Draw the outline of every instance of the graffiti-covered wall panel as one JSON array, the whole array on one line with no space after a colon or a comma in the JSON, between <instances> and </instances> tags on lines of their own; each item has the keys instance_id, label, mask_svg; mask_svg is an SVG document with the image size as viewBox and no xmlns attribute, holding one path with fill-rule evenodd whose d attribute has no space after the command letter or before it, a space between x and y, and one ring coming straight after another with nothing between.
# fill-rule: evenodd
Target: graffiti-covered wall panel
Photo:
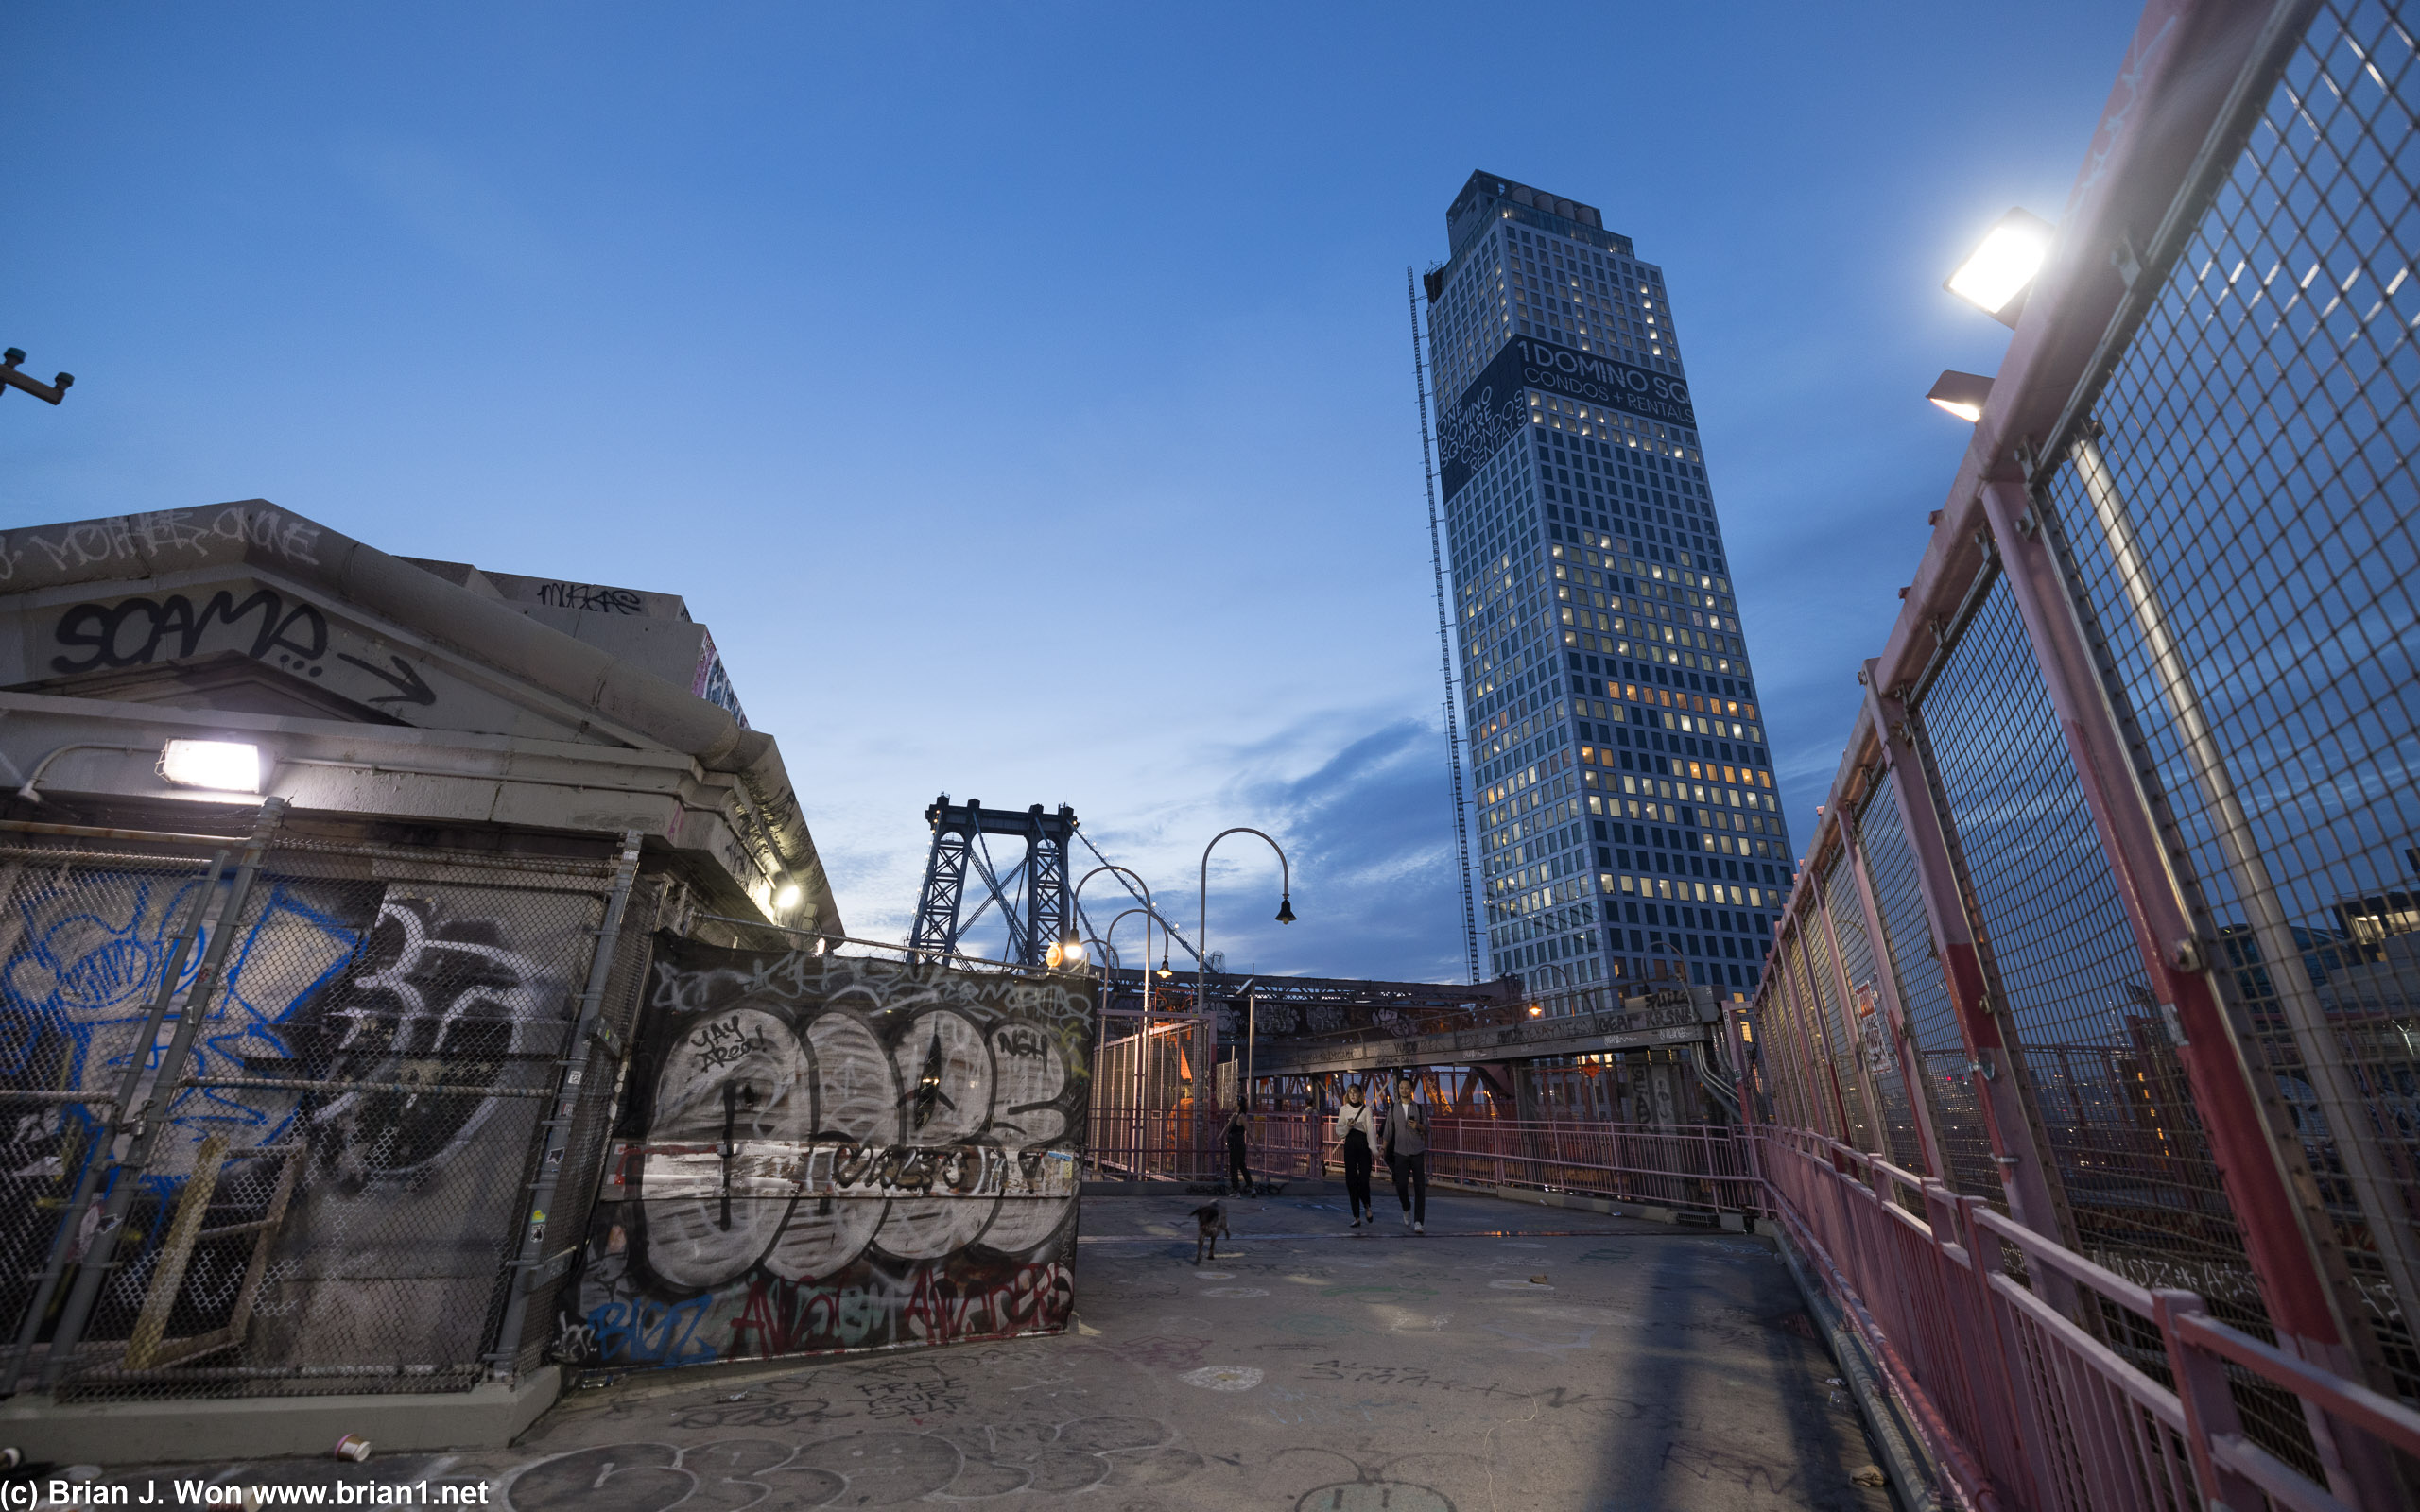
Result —
<instances>
[{"instance_id":1,"label":"graffiti-covered wall panel","mask_svg":"<svg viewBox=\"0 0 2420 1512\"><path fill-rule=\"evenodd\" d=\"M670 1364L938 1342L1063 1329L1071 1305L1078 1157L1086 1116L1093 1015L1088 985L1076 979L977 976L938 967L795 954L721 951L665 936L659 940L625 1105L592 1230L576 1317L565 1316L565 1354L596 1363Z\"/></svg>"},{"instance_id":2,"label":"graffiti-covered wall panel","mask_svg":"<svg viewBox=\"0 0 2420 1512\"><path fill-rule=\"evenodd\" d=\"M519 876L503 885L366 877L357 864L272 853L230 922L233 872L208 884L206 864L0 846L0 1316L19 1328L72 1193L111 1118L107 1099L135 1067L164 1107L162 1138L140 1171L112 1269L83 1334L85 1361L132 1391L193 1369L268 1383L292 1372L389 1369L370 1384L465 1383L476 1375L515 1239L544 1099L554 1088L603 908L596 882ZM150 1366L116 1365L147 1304L169 1303ZM203 1022L171 1085L157 1085L177 1018L199 1005ZM202 1194L201 1240L170 1258L169 1220L190 1193ZM204 1004L186 1002L223 933L225 971ZM164 981L178 935L200 924L177 978ZM144 1025L165 987L167 1024L147 1040ZM96 1205L72 1238L71 1263L90 1246Z\"/></svg>"},{"instance_id":3,"label":"graffiti-covered wall panel","mask_svg":"<svg viewBox=\"0 0 2420 1512\"><path fill-rule=\"evenodd\" d=\"M257 1352L292 1366L314 1366L372 1360L466 1366L487 1344L502 1267L510 1257L544 1100L526 1094L553 1089L601 914L601 900L589 893L398 882L388 884L372 929L320 1001L311 1074L332 1086L303 1094L312 1159L282 1233L257 1327Z\"/></svg>"}]
</instances>

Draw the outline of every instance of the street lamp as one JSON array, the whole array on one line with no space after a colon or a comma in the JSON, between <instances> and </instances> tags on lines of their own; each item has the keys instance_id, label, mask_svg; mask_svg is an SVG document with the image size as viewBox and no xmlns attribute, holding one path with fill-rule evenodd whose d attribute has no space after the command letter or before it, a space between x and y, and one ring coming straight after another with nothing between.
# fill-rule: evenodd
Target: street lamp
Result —
<instances>
[{"instance_id":1,"label":"street lamp","mask_svg":"<svg viewBox=\"0 0 2420 1512\"><path fill-rule=\"evenodd\" d=\"M1995 224L1976 249L1944 284L1945 288L1979 307L2012 328L2015 327L2031 285L2047 258L2054 226L2020 207L2011 209Z\"/></svg>"},{"instance_id":2,"label":"street lamp","mask_svg":"<svg viewBox=\"0 0 2420 1512\"><path fill-rule=\"evenodd\" d=\"M1204 849L1201 864L1200 885L1200 910L1196 948L1199 954L1199 965L1196 1013L1206 1012L1208 947L1206 928L1207 866L1211 851L1220 840L1234 833L1252 833L1271 846L1281 863L1281 905L1274 918L1280 924L1290 924L1296 918L1290 906L1290 865L1281 846L1264 833L1249 827L1233 827L1214 836Z\"/></svg>"},{"instance_id":3,"label":"street lamp","mask_svg":"<svg viewBox=\"0 0 2420 1512\"><path fill-rule=\"evenodd\" d=\"M1143 1160L1143 1108L1146 1069L1145 1059L1150 1048L1151 974L1148 970L1138 972L1141 984L1142 1014L1133 1042L1135 1061L1132 1082L1133 1130L1135 1139L1134 1160L1138 1174ZM1099 1029L1097 1034L1097 1046L1107 1045L1106 1017L1117 955L1114 943L1115 928L1127 918L1139 914L1145 919L1144 962L1148 963L1149 933L1156 916L1148 906L1129 908L1113 918L1101 937L1102 975L1098 1009ZM1097 1154L1096 1168L1101 1167Z\"/></svg>"}]
</instances>

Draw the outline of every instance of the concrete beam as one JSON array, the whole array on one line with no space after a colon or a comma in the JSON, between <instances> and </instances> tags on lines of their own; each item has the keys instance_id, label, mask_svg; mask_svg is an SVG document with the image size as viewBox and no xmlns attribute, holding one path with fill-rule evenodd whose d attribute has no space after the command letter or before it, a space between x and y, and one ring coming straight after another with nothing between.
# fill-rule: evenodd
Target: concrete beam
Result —
<instances>
[{"instance_id":1,"label":"concrete beam","mask_svg":"<svg viewBox=\"0 0 2420 1512\"><path fill-rule=\"evenodd\" d=\"M562 1371L550 1366L511 1383L484 1383L462 1392L261 1397L232 1399L59 1403L46 1396L26 1394L0 1405L0 1442L18 1447L26 1461L108 1466L218 1459L237 1445L247 1458L326 1454L348 1433L369 1439L375 1452L509 1448L562 1394Z\"/></svg>"}]
</instances>

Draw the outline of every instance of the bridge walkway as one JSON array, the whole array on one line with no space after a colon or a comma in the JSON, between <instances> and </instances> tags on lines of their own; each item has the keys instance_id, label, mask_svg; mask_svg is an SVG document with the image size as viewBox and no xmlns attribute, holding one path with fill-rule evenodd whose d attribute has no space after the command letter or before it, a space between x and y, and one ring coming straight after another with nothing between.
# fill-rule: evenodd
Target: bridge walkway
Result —
<instances>
[{"instance_id":1,"label":"bridge walkway","mask_svg":"<svg viewBox=\"0 0 2420 1512\"><path fill-rule=\"evenodd\" d=\"M367 1479L487 1481L512 1512L656 1512L744 1505L1053 1504L1094 1487L1102 1506L1140 1512L1314 1507L1423 1512L1497 1507L1730 1512L1740 1508L1888 1512L1890 1492L1856 1481L1876 1458L1788 1272L1764 1239L1461 1195L1432 1194L1427 1234L1414 1237L1391 1220L1368 1236L1348 1232L1340 1195L1231 1203L1231 1236L1197 1269L1188 1196L1087 1198L1078 1270L1078 1327L1060 1337L811 1363L641 1375L564 1400L516 1449L444 1460L402 1455L360 1467L321 1460L207 1469L241 1485Z\"/></svg>"}]
</instances>

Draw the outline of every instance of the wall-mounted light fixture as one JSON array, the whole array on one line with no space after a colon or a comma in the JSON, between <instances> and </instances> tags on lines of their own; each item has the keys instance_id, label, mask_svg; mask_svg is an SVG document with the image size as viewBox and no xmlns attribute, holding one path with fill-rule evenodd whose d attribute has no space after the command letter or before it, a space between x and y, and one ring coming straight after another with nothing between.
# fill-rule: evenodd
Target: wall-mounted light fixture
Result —
<instances>
[{"instance_id":1,"label":"wall-mounted light fixture","mask_svg":"<svg viewBox=\"0 0 2420 1512\"><path fill-rule=\"evenodd\" d=\"M261 791L263 775L261 747L246 743L182 739L170 739L163 747L158 767L159 775L170 783L220 791L255 794Z\"/></svg>"}]
</instances>

